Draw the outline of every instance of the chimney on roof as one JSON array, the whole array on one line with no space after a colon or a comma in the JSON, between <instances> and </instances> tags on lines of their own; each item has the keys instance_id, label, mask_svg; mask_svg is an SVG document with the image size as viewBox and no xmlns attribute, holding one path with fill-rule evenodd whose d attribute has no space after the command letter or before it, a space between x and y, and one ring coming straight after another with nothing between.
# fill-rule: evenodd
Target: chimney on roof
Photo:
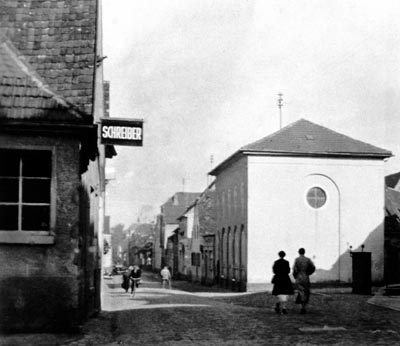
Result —
<instances>
[{"instance_id":1,"label":"chimney on roof","mask_svg":"<svg viewBox=\"0 0 400 346\"><path fill-rule=\"evenodd\" d=\"M283 95L282 93L278 93L278 104L277 104L279 108L280 124L280 130L282 127L282 115L283 99Z\"/></svg>"},{"instance_id":2,"label":"chimney on roof","mask_svg":"<svg viewBox=\"0 0 400 346\"><path fill-rule=\"evenodd\" d=\"M212 154L210 157L210 171L212 171L213 167L214 160L214 156ZM211 180L211 178L209 174L207 174L207 187L210 184Z\"/></svg>"}]
</instances>

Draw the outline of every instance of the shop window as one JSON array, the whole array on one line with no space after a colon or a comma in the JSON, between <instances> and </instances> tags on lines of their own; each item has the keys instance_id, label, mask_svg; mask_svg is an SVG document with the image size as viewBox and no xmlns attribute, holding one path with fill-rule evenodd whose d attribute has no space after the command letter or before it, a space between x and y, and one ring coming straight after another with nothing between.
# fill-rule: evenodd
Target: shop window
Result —
<instances>
[{"instance_id":1,"label":"shop window","mask_svg":"<svg viewBox=\"0 0 400 346\"><path fill-rule=\"evenodd\" d=\"M27 242L34 243L36 239L25 237L36 235L48 235L50 230L51 208L52 168L52 152L49 150L30 150L0 149L0 241L13 242Z\"/></svg>"}]
</instances>

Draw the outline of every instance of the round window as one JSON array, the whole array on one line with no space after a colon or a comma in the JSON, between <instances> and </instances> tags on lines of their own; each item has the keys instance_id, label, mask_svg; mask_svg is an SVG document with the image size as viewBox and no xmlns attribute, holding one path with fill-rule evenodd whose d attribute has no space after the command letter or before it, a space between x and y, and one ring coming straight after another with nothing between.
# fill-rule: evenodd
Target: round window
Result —
<instances>
[{"instance_id":1,"label":"round window","mask_svg":"<svg viewBox=\"0 0 400 346\"><path fill-rule=\"evenodd\" d=\"M307 200L309 204L311 207L316 209L321 208L326 202L326 198L327 200L326 194L324 190L318 187L313 187L308 191L307 196Z\"/></svg>"}]
</instances>

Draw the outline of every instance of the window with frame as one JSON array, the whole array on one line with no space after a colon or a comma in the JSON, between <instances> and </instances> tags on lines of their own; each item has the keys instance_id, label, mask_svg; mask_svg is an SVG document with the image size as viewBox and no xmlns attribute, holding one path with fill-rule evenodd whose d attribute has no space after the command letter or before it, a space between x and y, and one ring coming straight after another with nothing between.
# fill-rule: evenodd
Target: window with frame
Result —
<instances>
[{"instance_id":1,"label":"window with frame","mask_svg":"<svg viewBox=\"0 0 400 346\"><path fill-rule=\"evenodd\" d=\"M325 192L322 188L318 187L313 187L308 191L307 196L307 201L310 206L315 209L319 209L320 208L326 203L327 197Z\"/></svg>"},{"instance_id":2,"label":"window with frame","mask_svg":"<svg viewBox=\"0 0 400 346\"><path fill-rule=\"evenodd\" d=\"M201 258L200 260L201 253L192 253L191 256L191 265L194 266L200 266L201 264Z\"/></svg>"},{"instance_id":3,"label":"window with frame","mask_svg":"<svg viewBox=\"0 0 400 346\"><path fill-rule=\"evenodd\" d=\"M52 160L52 152L49 150L32 150L0 149L0 231L7 231L13 233L31 231L35 231L39 234L47 234L50 230L51 202Z\"/></svg>"}]
</instances>

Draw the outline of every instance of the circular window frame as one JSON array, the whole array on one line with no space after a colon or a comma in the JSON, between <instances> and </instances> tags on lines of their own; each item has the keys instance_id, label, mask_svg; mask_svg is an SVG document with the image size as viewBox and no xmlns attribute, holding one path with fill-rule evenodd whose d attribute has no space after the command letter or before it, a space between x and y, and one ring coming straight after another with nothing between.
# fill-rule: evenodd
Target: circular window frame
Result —
<instances>
[{"instance_id":1,"label":"circular window frame","mask_svg":"<svg viewBox=\"0 0 400 346\"><path fill-rule=\"evenodd\" d=\"M319 186L313 186L307 190L306 197L306 201L309 207L313 209L313 210L317 210L320 209L326 205L328 198L326 191L321 187Z\"/></svg>"}]
</instances>

